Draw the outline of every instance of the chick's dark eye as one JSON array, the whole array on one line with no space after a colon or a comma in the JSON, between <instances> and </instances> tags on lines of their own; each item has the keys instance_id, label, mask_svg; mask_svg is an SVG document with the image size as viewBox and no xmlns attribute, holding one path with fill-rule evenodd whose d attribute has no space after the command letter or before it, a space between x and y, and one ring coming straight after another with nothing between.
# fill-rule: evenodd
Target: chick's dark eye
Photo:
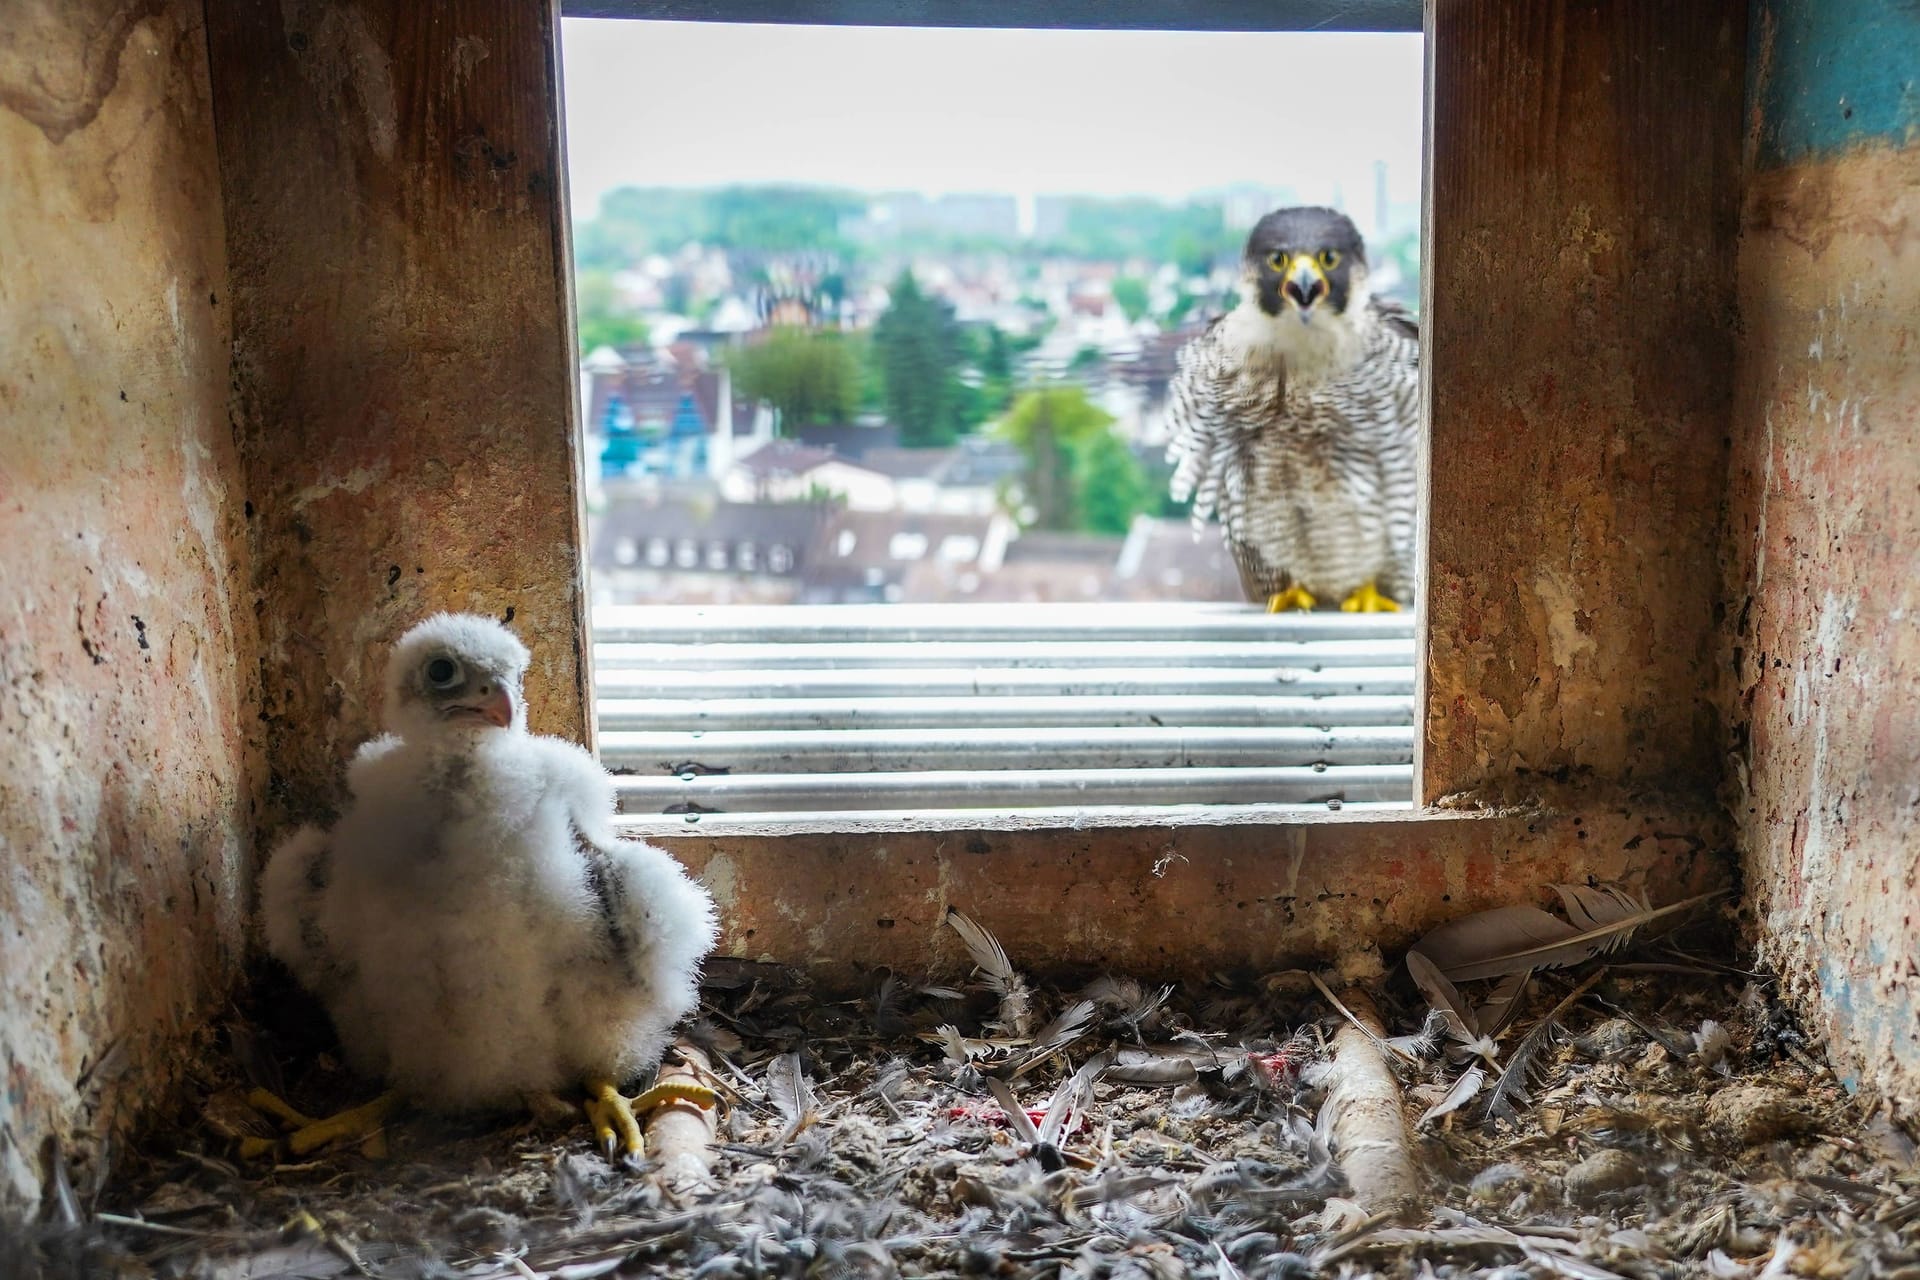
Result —
<instances>
[{"instance_id":1,"label":"chick's dark eye","mask_svg":"<svg viewBox=\"0 0 1920 1280\"><path fill-rule=\"evenodd\" d=\"M1336 267L1342 259L1338 251L1331 249L1323 249L1319 255L1319 261L1322 267L1330 270Z\"/></svg>"},{"instance_id":2,"label":"chick's dark eye","mask_svg":"<svg viewBox=\"0 0 1920 1280\"><path fill-rule=\"evenodd\" d=\"M461 683L462 673L459 664L446 656L432 659L426 666L425 675L428 683L435 689L449 689Z\"/></svg>"},{"instance_id":3,"label":"chick's dark eye","mask_svg":"<svg viewBox=\"0 0 1920 1280\"><path fill-rule=\"evenodd\" d=\"M1276 271L1284 271L1289 260L1289 255L1283 251L1276 251L1269 254L1267 260L1268 265Z\"/></svg>"}]
</instances>

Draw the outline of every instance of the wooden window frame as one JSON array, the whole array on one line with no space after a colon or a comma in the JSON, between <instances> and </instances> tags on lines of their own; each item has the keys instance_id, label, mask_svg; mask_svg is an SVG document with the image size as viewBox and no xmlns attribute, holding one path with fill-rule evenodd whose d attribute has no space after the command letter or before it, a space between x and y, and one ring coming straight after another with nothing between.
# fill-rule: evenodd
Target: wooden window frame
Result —
<instances>
[{"instance_id":1,"label":"wooden window frame","mask_svg":"<svg viewBox=\"0 0 1920 1280\"><path fill-rule=\"evenodd\" d=\"M959 958L939 919L945 902L962 903L1032 966L1095 964L1176 977L1398 944L1447 915L1526 900L1557 879L1630 879L1657 896L1712 886L1733 835L1720 802L1722 629L1718 513L1729 457L1747 33L1746 1L1427 0L1423 282L1427 434L1415 812L1247 824L1216 821L1110 828L888 830L662 838L722 899L729 952L815 965L825 976ZM270 833L322 811L353 748L372 735L384 646L421 614L449 606L512 614L535 656L527 687L533 729L590 742L592 695L581 523L578 394L559 70L560 5L511 0L326 0L318 6L208 5L207 36L230 285L207 302L233 311L233 412L248 481L245 508L261 642L259 747L273 778L258 821ZM972 25L1406 29L1406 3L1148 5L1120 0L958 7L848 0L799 6L620 5L627 16Z\"/></svg>"}]
</instances>

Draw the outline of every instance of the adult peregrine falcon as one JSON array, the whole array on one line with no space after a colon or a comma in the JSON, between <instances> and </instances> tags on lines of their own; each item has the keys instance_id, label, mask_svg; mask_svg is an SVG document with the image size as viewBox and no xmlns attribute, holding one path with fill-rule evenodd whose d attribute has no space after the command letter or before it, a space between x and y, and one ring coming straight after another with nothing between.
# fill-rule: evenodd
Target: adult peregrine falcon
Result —
<instances>
[{"instance_id":1,"label":"adult peregrine falcon","mask_svg":"<svg viewBox=\"0 0 1920 1280\"><path fill-rule=\"evenodd\" d=\"M1303 207L1274 211L1255 224L1245 248L1242 301L1182 349L1169 395L1171 492L1177 502L1192 497L1196 525L1217 512L1249 600L1266 602L1271 612L1334 603L1349 611L1393 611L1412 599L1419 407L1417 322L1403 306L1372 296L1363 240L1350 219L1329 208Z\"/></svg>"}]
</instances>

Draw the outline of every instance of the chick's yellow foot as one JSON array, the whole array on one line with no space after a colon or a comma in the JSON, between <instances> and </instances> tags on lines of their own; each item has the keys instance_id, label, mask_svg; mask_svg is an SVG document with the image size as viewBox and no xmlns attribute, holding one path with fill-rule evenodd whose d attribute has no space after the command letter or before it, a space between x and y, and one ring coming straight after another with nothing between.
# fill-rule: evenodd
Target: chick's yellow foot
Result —
<instances>
[{"instance_id":1,"label":"chick's yellow foot","mask_svg":"<svg viewBox=\"0 0 1920 1280\"><path fill-rule=\"evenodd\" d=\"M265 1089L253 1089L248 1096L249 1103L259 1110L271 1115L292 1131L286 1141L292 1154L304 1155L341 1139L361 1139L365 1153L376 1156L385 1154L381 1131L388 1116L398 1105L398 1095L390 1091L367 1103L319 1120L307 1116ZM266 1154L274 1145L261 1139L248 1139L243 1143L242 1154L253 1158Z\"/></svg>"},{"instance_id":2,"label":"chick's yellow foot","mask_svg":"<svg viewBox=\"0 0 1920 1280\"><path fill-rule=\"evenodd\" d=\"M1314 609L1317 603L1315 597L1303 588L1296 584L1279 593L1274 594L1269 598L1267 612L1274 613L1293 610L1310 611Z\"/></svg>"},{"instance_id":3,"label":"chick's yellow foot","mask_svg":"<svg viewBox=\"0 0 1920 1280\"><path fill-rule=\"evenodd\" d=\"M1390 598L1380 593L1372 581L1352 592L1341 604L1342 611L1366 613L1401 612L1401 606Z\"/></svg>"},{"instance_id":4,"label":"chick's yellow foot","mask_svg":"<svg viewBox=\"0 0 1920 1280\"><path fill-rule=\"evenodd\" d=\"M610 1160L622 1155L638 1159L645 1156L645 1143L637 1116L647 1114L674 1101L692 1102L704 1109L717 1105L717 1095L706 1087L678 1082L655 1085L631 1100L624 1098L610 1080L600 1079L588 1083L585 1107L597 1144Z\"/></svg>"}]
</instances>

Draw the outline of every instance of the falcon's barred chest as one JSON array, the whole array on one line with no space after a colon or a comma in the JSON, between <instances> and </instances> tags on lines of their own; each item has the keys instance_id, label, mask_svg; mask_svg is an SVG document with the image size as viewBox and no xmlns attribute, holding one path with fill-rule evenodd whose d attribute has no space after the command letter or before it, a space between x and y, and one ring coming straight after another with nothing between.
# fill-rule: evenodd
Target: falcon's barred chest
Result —
<instances>
[{"instance_id":1,"label":"falcon's barred chest","mask_svg":"<svg viewBox=\"0 0 1920 1280\"><path fill-rule=\"evenodd\" d=\"M1261 273L1258 228L1249 247L1248 299L1182 349L1169 403L1174 498L1192 497L1195 522L1217 513L1249 598L1263 601L1296 587L1334 605L1371 583L1393 601L1410 601L1413 589L1419 412L1418 333L1414 318L1398 304L1366 296L1363 258L1351 273L1337 273L1331 295L1307 293L1304 306L1294 305L1298 292L1275 298L1271 270ZM1293 254L1294 281L1309 280ZM1356 231L1351 253L1361 255Z\"/></svg>"}]
</instances>

